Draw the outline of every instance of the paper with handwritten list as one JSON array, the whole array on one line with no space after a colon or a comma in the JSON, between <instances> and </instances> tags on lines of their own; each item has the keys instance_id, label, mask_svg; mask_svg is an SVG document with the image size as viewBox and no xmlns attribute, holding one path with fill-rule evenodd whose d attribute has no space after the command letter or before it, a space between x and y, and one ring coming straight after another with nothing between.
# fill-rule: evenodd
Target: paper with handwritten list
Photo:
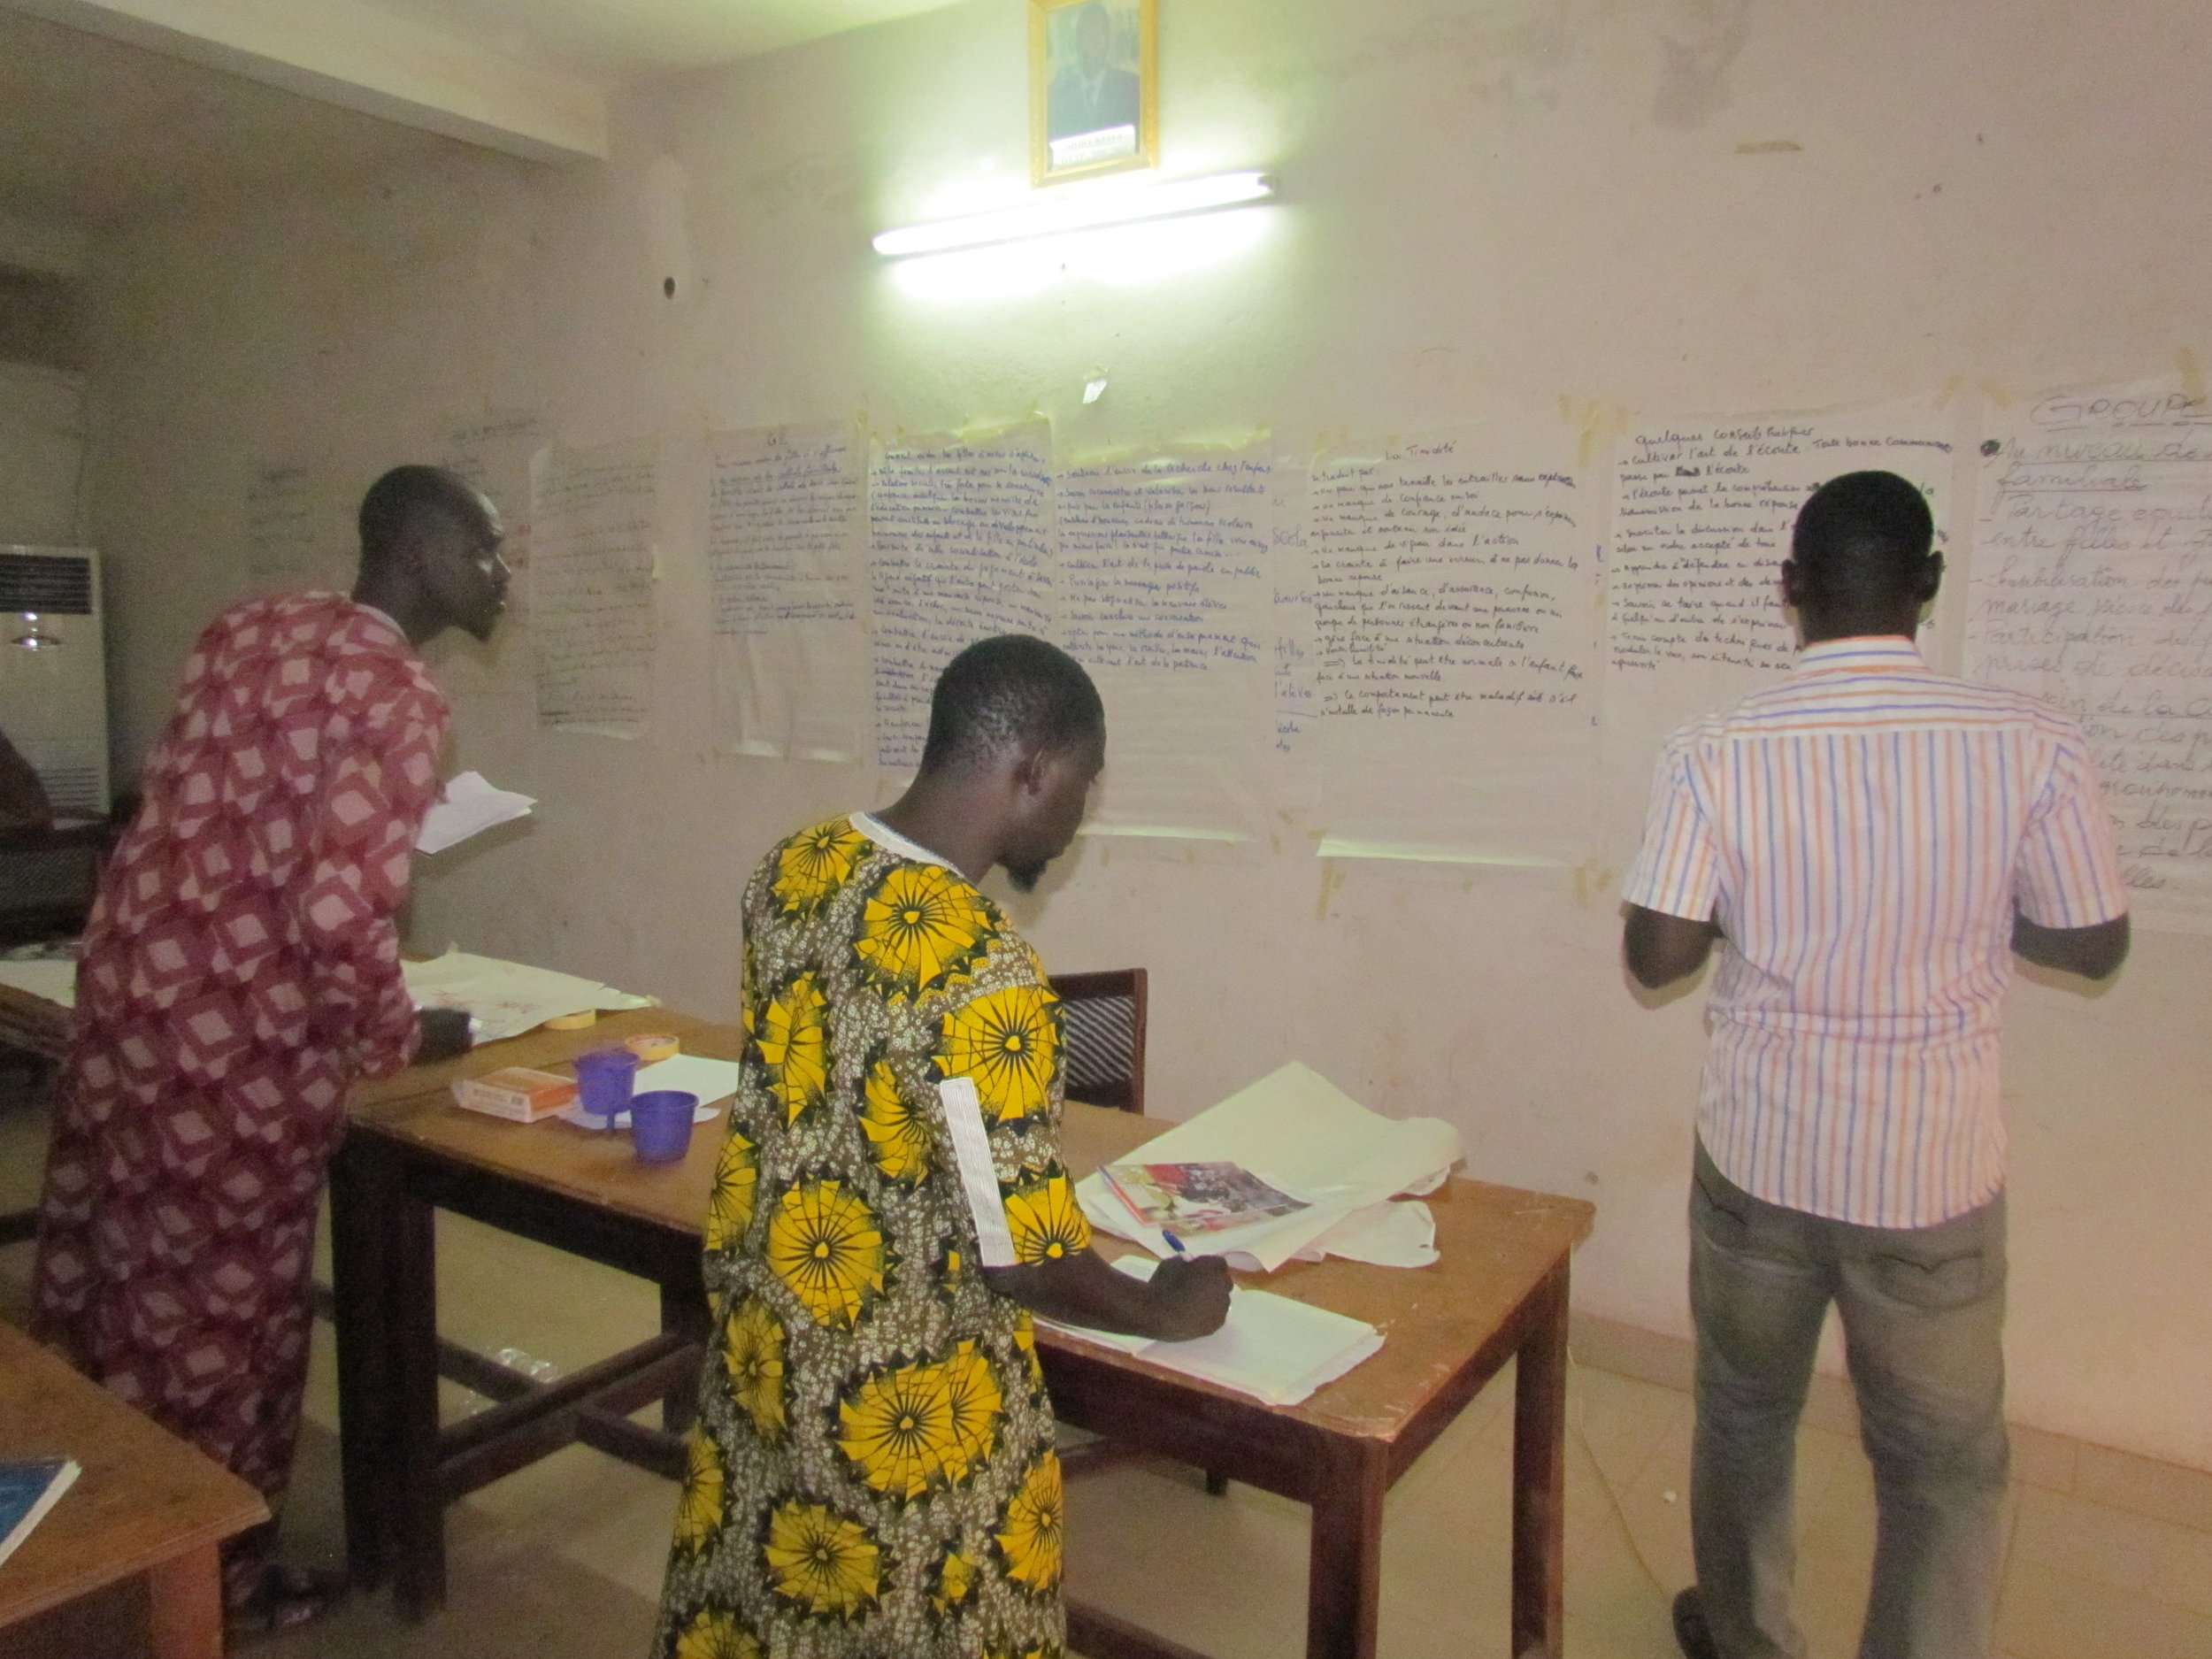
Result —
<instances>
[{"instance_id":1,"label":"paper with handwritten list","mask_svg":"<svg viewBox=\"0 0 2212 1659\"><path fill-rule=\"evenodd\" d=\"M1308 533L1315 608L1316 682L1323 734L1324 852L1519 862L1575 862L1586 839L1594 754L1594 536L1567 442L1532 443L1521 434L1457 434L1321 455L1313 467Z\"/></svg>"},{"instance_id":2,"label":"paper with handwritten list","mask_svg":"<svg viewBox=\"0 0 2212 1659\"><path fill-rule=\"evenodd\" d=\"M884 447L871 467L868 499L873 698L878 762L887 770L908 772L918 764L927 730L930 697L939 673L955 654L979 639L1012 631L1049 636L1055 623L1051 429L1038 420L987 437L917 439Z\"/></svg>"},{"instance_id":3,"label":"paper with handwritten list","mask_svg":"<svg viewBox=\"0 0 2212 1659\"><path fill-rule=\"evenodd\" d=\"M1967 673L2049 700L2081 719L2101 770L2133 911L2144 922L2180 931L2212 933L2212 404L2178 383L2154 382L2045 396L1991 422L1980 464L1977 540L1967 630Z\"/></svg>"},{"instance_id":4,"label":"paper with handwritten list","mask_svg":"<svg viewBox=\"0 0 2212 1659\"><path fill-rule=\"evenodd\" d=\"M631 441L578 450L556 448L543 451L533 461L533 645L541 726L634 738L647 729L658 634L655 595L656 457L651 441Z\"/></svg>"},{"instance_id":5,"label":"paper with handwritten list","mask_svg":"<svg viewBox=\"0 0 2212 1659\"><path fill-rule=\"evenodd\" d=\"M315 472L304 465L267 464L255 467L245 497L245 536L247 575L255 588L281 589L349 583L349 563L333 536L326 538L321 483Z\"/></svg>"},{"instance_id":6,"label":"paper with handwritten list","mask_svg":"<svg viewBox=\"0 0 2212 1659\"><path fill-rule=\"evenodd\" d=\"M504 534L501 555L511 574L507 612L510 624L526 623L531 595L532 494L530 468L549 439L543 418L532 411L494 411L454 424L446 433L442 463L488 495L501 514Z\"/></svg>"},{"instance_id":7,"label":"paper with handwritten list","mask_svg":"<svg viewBox=\"0 0 2212 1659\"><path fill-rule=\"evenodd\" d=\"M1679 417L1638 425L1617 447L1612 530L1606 564L1604 741L1609 840L1617 852L1632 848L1640 831L1652 759L1673 729L1788 674L1796 658L1797 635L1779 601L1779 572L1797 513L1811 490L1832 477L1860 470L1892 470L1923 488L1941 526L1954 449L1948 419L1931 403L1913 403L1871 410L1753 417Z\"/></svg>"},{"instance_id":8,"label":"paper with handwritten list","mask_svg":"<svg viewBox=\"0 0 2212 1659\"><path fill-rule=\"evenodd\" d=\"M850 422L719 434L710 441L707 562L712 603L718 720L738 754L852 761L865 753L870 716L863 665L868 649L864 622L866 447Z\"/></svg>"},{"instance_id":9,"label":"paper with handwritten list","mask_svg":"<svg viewBox=\"0 0 2212 1659\"><path fill-rule=\"evenodd\" d=\"M1264 442L1234 449L1171 449L1138 457L1064 465L1056 477L1057 641L1091 672L1108 710L1110 756L1087 826L1091 833L1245 835L1261 814L1256 772L1271 680L1273 466Z\"/></svg>"}]
</instances>

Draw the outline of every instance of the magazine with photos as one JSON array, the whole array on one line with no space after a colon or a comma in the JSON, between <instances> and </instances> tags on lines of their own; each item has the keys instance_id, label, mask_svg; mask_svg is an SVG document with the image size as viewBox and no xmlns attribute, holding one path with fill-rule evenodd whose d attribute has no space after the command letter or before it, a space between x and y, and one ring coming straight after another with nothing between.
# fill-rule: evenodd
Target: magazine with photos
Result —
<instances>
[{"instance_id":1,"label":"magazine with photos","mask_svg":"<svg viewBox=\"0 0 2212 1659\"><path fill-rule=\"evenodd\" d=\"M1306 1202L1282 1192L1233 1161L1156 1164L1118 1164L1104 1167L1105 1178L1135 1217L1148 1226L1183 1233L1210 1233L1292 1214L1309 1207Z\"/></svg>"}]
</instances>

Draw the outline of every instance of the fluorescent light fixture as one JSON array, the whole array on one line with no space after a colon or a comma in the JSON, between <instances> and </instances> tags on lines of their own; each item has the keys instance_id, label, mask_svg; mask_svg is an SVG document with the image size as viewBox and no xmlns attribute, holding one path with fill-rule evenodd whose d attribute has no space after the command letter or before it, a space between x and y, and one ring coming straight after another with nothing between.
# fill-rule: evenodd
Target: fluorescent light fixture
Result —
<instances>
[{"instance_id":1,"label":"fluorescent light fixture","mask_svg":"<svg viewBox=\"0 0 2212 1659\"><path fill-rule=\"evenodd\" d=\"M872 240L876 251L888 257L932 253L1215 209L1267 199L1274 194L1273 179L1262 172L1249 171L1118 188L1075 187L1069 191L1005 209L884 231Z\"/></svg>"}]
</instances>

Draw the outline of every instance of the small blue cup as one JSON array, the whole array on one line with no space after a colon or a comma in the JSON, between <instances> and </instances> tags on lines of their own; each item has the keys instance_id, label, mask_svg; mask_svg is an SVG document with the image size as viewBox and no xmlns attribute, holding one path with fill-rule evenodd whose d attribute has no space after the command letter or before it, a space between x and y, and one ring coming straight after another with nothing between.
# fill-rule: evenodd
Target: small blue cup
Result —
<instances>
[{"instance_id":1,"label":"small blue cup","mask_svg":"<svg viewBox=\"0 0 2212 1659\"><path fill-rule=\"evenodd\" d=\"M580 1105L585 1113L603 1119L603 1127L611 1131L616 1117L629 1109L639 1057L626 1047L607 1047L580 1054L573 1063Z\"/></svg>"},{"instance_id":2,"label":"small blue cup","mask_svg":"<svg viewBox=\"0 0 2212 1659\"><path fill-rule=\"evenodd\" d=\"M687 1156L698 1097L693 1093L678 1090L653 1090L634 1095L630 1103L632 1134L635 1154L641 1162L678 1162Z\"/></svg>"}]
</instances>

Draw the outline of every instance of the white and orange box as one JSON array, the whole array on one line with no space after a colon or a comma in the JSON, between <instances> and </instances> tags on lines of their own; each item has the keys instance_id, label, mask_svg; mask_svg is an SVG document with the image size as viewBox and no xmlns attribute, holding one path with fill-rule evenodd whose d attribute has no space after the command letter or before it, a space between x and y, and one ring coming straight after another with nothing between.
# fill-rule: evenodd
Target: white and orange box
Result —
<instances>
[{"instance_id":1,"label":"white and orange box","mask_svg":"<svg viewBox=\"0 0 2212 1659\"><path fill-rule=\"evenodd\" d=\"M579 1094L574 1079L530 1068L511 1065L473 1079L457 1079L452 1086L456 1102L462 1108L521 1123L534 1123L575 1103Z\"/></svg>"}]
</instances>

